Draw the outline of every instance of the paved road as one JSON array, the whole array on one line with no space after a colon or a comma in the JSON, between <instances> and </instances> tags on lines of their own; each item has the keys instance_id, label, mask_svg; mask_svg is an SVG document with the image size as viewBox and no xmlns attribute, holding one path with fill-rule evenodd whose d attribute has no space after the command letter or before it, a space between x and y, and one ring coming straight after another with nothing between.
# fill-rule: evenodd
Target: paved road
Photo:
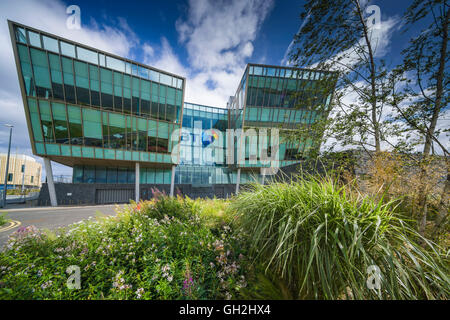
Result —
<instances>
[{"instance_id":1,"label":"paved road","mask_svg":"<svg viewBox=\"0 0 450 320\"><path fill-rule=\"evenodd\" d=\"M0 209L0 214L7 212L7 217L21 223L16 223L16 226L11 229L4 231L1 230L7 225L0 227L0 248L1 250L6 243L9 235L18 229L19 227L33 225L39 228L49 229L51 230L71 224L90 217L95 217L96 213L99 212L106 215L115 215L116 205L103 205L99 206L90 206L68 207L44 207L22 208L14 209L12 208Z\"/></svg>"}]
</instances>

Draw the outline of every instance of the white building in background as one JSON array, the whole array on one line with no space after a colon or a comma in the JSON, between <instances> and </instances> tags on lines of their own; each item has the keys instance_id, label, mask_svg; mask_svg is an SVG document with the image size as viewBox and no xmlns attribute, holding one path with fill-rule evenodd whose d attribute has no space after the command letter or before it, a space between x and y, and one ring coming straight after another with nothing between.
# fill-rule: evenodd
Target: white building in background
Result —
<instances>
[{"instance_id":1,"label":"white building in background","mask_svg":"<svg viewBox=\"0 0 450 320\"><path fill-rule=\"evenodd\" d=\"M22 188L22 183L25 188L41 188L41 183L42 165L38 162L33 157L21 154L10 154L9 164L8 175L7 179L8 189L18 188L18 189ZM7 163L7 154L0 153L0 189L3 189L4 184L6 161Z\"/></svg>"}]
</instances>

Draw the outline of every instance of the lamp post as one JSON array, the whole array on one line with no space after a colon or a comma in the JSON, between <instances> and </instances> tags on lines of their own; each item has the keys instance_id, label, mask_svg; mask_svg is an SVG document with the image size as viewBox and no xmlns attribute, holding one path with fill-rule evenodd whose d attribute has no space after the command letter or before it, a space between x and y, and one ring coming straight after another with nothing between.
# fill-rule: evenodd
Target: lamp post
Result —
<instances>
[{"instance_id":1,"label":"lamp post","mask_svg":"<svg viewBox=\"0 0 450 320\"><path fill-rule=\"evenodd\" d=\"M23 198L25 198L24 189L24 185L25 169L25 156L24 158L24 163L21 167L22 175L22 188L21 190Z\"/></svg>"},{"instance_id":2,"label":"lamp post","mask_svg":"<svg viewBox=\"0 0 450 320\"><path fill-rule=\"evenodd\" d=\"M9 163L10 153L11 143L12 131L13 125L7 124L5 124L5 126L10 128L9 142L7 158L5 170L4 189L3 196L2 207L4 207L6 206L6 202L7 184L8 173L9 167Z\"/></svg>"}]
</instances>

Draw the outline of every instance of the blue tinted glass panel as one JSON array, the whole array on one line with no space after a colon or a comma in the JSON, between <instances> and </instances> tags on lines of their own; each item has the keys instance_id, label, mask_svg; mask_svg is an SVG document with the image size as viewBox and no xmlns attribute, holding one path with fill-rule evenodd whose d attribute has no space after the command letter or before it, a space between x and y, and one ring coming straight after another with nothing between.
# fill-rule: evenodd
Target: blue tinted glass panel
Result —
<instances>
[{"instance_id":1,"label":"blue tinted glass panel","mask_svg":"<svg viewBox=\"0 0 450 320\"><path fill-rule=\"evenodd\" d=\"M45 36L43 36L43 40L44 48L47 50L57 53L59 53L58 41L56 39Z\"/></svg>"},{"instance_id":2,"label":"blue tinted glass panel","mask_svg":"<svg viewBox=\"0 0 450 320\"><path fill-rule=\"evenodd\" d=\"M78 59L94 64L98 64L98 56L96 52L80 47L77 47L77 55Z\"/></svg>"},{"instance_id":3,"label":"blue tinted glass panel","mask_svg":"<svg viewBox=\"0 0 450 320\"><path fill-rule=\"evenodd\" d=\"M61 50L61 54L75 58L75 46L71 44L67 43L63 41L60 41Z\"/></svg>"},{"instance_id":4,"label":"blue tinted glass panel","mask_svg":"<svg viewBox=\"0 0 450 320\"><path fill-rule=\"evenodd\" d=\"M106 65L107 67L121 72L125 72L125 62L123 61L112 57L106 56Z\"/></svg>"},{"instance_id":5,"label":"blue tinted glass panel","mask_svg":"<svg viewBox=\"0 0 450 320\"><path fill-rule=\"evenodd\" d=\"M30 42L31 45L34 46L41 48L41 44L40 35L37 33L30 31L28 31L28 34Z\"/></svg>"}]
</instances>

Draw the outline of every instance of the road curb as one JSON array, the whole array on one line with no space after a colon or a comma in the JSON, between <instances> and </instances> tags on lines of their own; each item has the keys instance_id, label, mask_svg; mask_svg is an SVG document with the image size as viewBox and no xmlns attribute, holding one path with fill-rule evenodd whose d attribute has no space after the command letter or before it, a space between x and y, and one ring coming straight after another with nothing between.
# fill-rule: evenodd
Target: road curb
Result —
<instances>
[{"instance_id":1,"label":"road curb","mask_svg":"<svg viewBox=\"0 0 450 320\"><path fill-rule=\"evenodd\" d=\"M2 227L0 227L0 232L2 232L10 230L17 227L21 225L21 222L19 221L11 220L6 226Z\"/></svg>"},{"instance_id":2,"label":"road curb","mask_svg":"<svg viewBox=\"0 0 450 320\"><path fill-rule=\"evenodd\" d=\"M100 205L78 206L68 206L46 207L35 207L15 208L11 208L3 209L5 208L0 208L0 214L3 213L10 213L26 211L53 211L60 210L81 209L86 208L103 207L107 207L119 205L120 206L125 205L123 204L108 204L106 205Z\"/></svg>"}]
</instances>

